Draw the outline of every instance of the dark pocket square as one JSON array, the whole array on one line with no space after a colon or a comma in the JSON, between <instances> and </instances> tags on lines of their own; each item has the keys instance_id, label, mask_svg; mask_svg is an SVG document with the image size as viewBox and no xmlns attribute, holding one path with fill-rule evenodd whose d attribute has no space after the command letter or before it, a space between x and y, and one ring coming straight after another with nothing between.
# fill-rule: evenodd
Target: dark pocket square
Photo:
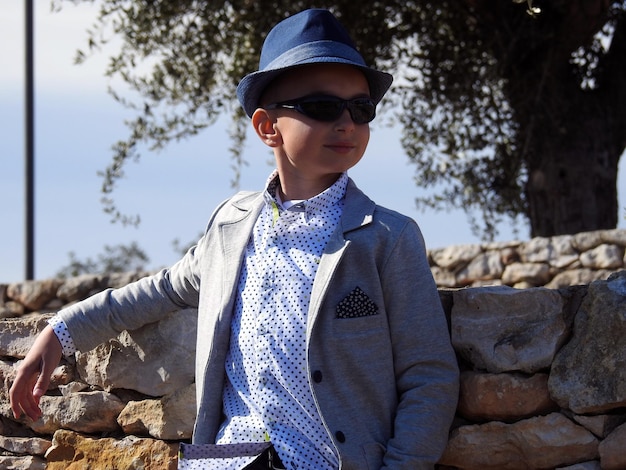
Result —
<instances>
[{"instance_id":1,"label":"dark pocket square","mask_svg":"<svg viewBox=\"0 0 626 470\"><path fill-rule=\"evenodd\" d=\"M361 288L356 287L349 295L339 302L336 308L336 312L337 318L354 318L375 315L378 313L378 307L365 293Z\"/></svg>"}]
</instances>

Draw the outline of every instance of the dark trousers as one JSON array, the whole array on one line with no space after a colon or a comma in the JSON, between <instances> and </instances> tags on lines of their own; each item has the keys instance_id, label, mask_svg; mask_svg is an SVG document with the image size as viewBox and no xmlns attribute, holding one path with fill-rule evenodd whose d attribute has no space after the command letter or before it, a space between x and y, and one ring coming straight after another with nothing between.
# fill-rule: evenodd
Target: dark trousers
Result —
<instances>
[{"instance_id":1,"label":"dark trousers","mask_svg":"<svg viewBox=\"0 0 626 470\"><path fill-rule=\"evenodd\" d=\"M260 454L258 458L244 468L243 470L281 470L285 469L273 446L267 449Z\"/></svg>"}]
</instances>

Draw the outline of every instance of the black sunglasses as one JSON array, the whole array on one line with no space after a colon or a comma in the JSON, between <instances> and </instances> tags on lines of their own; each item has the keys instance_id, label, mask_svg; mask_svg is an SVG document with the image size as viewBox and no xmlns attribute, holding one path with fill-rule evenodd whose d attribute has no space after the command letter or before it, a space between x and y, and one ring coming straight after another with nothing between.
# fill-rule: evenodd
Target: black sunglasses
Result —
<instances>
[{"instance_id":1,"label":"black sunglasses","mask_svg":"<svg viewBox=\"0 0 626 470\"><path fill-rule=\"evenodd\" d=\"M350 115L355 124L365 124L370 122L376 117L376 105L372 99L364 97L345 100L335 96L319 95L314 95L276 103L265 106L263 107L268 110L282 108L293 109L300 113L317 121L330 122L337 120L346 108Z\"/></svg>"}]
</instances>

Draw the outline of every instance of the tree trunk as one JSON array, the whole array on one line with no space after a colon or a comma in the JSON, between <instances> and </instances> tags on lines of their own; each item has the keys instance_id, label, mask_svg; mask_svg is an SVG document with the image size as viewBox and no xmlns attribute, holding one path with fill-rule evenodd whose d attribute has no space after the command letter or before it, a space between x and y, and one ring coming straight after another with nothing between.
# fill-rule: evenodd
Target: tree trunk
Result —
<instances>
[{"instance_id":1,"label":"tree trunk","mask_svg":"<svg viewBox=\"0 0 626 470\"><path fill-rule=\"evenodd\" d=\"M521 150L524 154L528 176L526 184L526 197L532 236L546 237L616 227L618 218L617 177L619 159L623 150L623 128L614 124L621 120L615 115L623 112L611 101L615 99L611 89L582 90L577 78L561 63L547 62L546 66L545 79L534 106L525 113L528 121L519 127L527 148Z\"/></svg>"},{"instance_id":2,"label":"tree trunk","mask_svg":"<svg viewBox=\"0 0 626 470\"><path fill-rule=\"evenodd\" d=\"M531 228L531 236L546 237L616 227L618 218L617 180L618 164L626 142L626 61L626 30L624 21L618 22L609 53L602 57L593 86L584 90L570 60L574 45L554 39L564 35L563 31L578 31L584 18L576 14L580 5L595 6L599 15L605 5L601 1L581 0L569 4L571 10L565 15L544 18L559 26L560 34L550 35L537 24L533 44L517 39L513 55L502 56L508 64L504 73L507 79L507 95L516 115L519 126L517 140L519 151L527 170L526 192L527 214ZM586 34L579 33L579 44L583 44Z\"/></svg>"},{"instance_id":3,"label":"tree trunk","mask_svg":"<svg viewBox=\"0 0 626 470\"><path fill-rule=\"evenodd\" d=\"M586 231L614 228L617 224L618 213L617 200L617 179L618 163L621 151L615 146L602 123L594 116L581 116L581 126L535 143L539 154L529 162L526 192L532 237L546 237L563 234L571 234Z\"/></svg>"}]
</instances>

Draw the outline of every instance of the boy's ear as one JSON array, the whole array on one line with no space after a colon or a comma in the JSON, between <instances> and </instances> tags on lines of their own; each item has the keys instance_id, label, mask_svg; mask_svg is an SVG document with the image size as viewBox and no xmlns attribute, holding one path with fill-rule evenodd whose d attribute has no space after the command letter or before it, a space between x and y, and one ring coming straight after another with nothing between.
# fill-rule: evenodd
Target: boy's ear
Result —
<instances>
[{"instance_id":1,"label":"boy's ear","mask_svg":"<svg viewBox=\"0 0 626 470\"><path fill-rule=\"evenodd\" d=\"M261 108L255 110L252 116L252 124L255 131L258 136L264 143L270 147L276 147L282 143L282 139L280 133L276 127L275 122L271 117L267 111Z\"/></svg>"}]
</instances>

